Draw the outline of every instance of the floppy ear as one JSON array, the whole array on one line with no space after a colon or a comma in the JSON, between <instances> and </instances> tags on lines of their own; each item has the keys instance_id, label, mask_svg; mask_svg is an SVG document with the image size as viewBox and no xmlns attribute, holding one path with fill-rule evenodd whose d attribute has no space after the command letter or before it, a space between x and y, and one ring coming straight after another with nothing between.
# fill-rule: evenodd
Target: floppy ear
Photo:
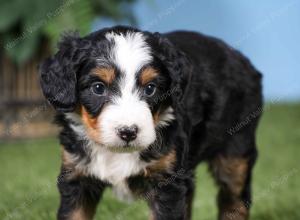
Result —
<instances>
[{"instance_id":1,"label":"floppy ear","mask_svg":"<svg viewBox=\"0 0 300 220\"><path fill-rule=\"evenodd\" d=\"M74 110L76 106L77 102L76 86L77 82L76 72L77 72L83 57L83 55L80 51L78 47L80 40L79 36L65 36L59 46L59 51L53 56L45 60L40 66L39 70L41 87L45 97L54 107L57 111L62 112L70 112Z\"/></svg>"},{"instance_id":2,"label":"floppy ear","mask_svg":"<svg viewBox=\"0 0 300 220\"><path fill-rule=\"evenodd\" d=\"M177 105L182 103L184 97L184 93L187 86L189 77L190 77L191 67L187 58L186 55L169 40L165 37L159 33L154 33L154 37L157 39L159 52L157 54L158 57L162 62L168 71L171 79L171 92L173 103L173 105Z\"/></svg>"},{"instance_id":3,"label":"floppy ear","mask_svg":"<svg viewBox=\"0 0 300 220\"><path fill-rule=\"evenodd\" d=\"M188 86L190 81L192 66L183 51L182 51L168 39L159 33L155 33L154 36L157 40L158 44L158 53L154 54L160 59L167 70L171 79L171 92L172 106L175 112L177 121L177 133L174 140L174 144L181 146L183 151L182 156L180 163L184 167L187 160L188 155L189 146L187 141L190 134L191 122L189 116L188 118L189 113L186 109L187 103L186 105L187 99L186 89Z\"/></svg>"}]
</instances>

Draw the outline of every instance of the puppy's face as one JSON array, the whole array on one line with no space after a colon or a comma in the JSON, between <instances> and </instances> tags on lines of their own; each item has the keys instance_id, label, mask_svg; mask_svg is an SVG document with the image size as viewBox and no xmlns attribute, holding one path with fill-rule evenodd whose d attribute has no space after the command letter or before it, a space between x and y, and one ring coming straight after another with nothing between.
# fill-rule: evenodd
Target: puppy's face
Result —
<instances>
[{"instance_id":1,"label":"puppy's face","mask_svg":"<svg viewBox=\"0 0 300 220\"><path fill-rule=\"evenodd\" d=\"M156 54L158 44L153 44L150 36L138 31L126 31L120 32L106 31L99 37L90 37L83 42L88 42L87 47L82 41L77 45L81 45L81 49L68 49L61 49L52 60L46 61L42 67L41 74L41 81L44 94L56 109L65 112L73 111L75 107L80 110L76 111L85 127L87 137L101 145L113 150L144 150L157 140L159 129L174 120L173 110L171 106L171 97L178 88L174 88L170 71L160 56ZM57 97L58 93L63 95Z\"/></svg>"},{"instance_id":2,"label":"puppy's face","mask_svg":"<svg viewBox=\"0 0 300 220\"><path fill-rule=\"evenodd\" d=\"M93 63L81 71L79 81L79 94L81 106L81 114L89 135L93 140L110 148L119 149L127 148L142 149L146 148L156 140L156 128L159 124L159 120L170 120L173 116L169 113L168 117L160 118L161 114L167 110L163 104L168 100L160 101L160 97L167 92L169 79L167 74L154 59L151 53L151 49L141 33L129 33L126 35L120 35L109 33L104 36L107 38L103 40L109 45L109 50L100 57L92 61Z\"/></svg>"}]
</instances>

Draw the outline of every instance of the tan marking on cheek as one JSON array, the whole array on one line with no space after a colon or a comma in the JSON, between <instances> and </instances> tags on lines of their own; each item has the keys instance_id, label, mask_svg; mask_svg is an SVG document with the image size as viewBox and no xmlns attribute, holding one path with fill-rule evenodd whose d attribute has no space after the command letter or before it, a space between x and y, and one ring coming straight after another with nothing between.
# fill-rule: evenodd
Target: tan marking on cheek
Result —
<instances>
[{"instance_id":1,"label":"tan marking on cheek","mask_svg":"<svg viewBox=\"0 0 300 220\"><path fill-rule=\"evenodd\" d=\"M157 77L158 73L157 72L154 68L149 67L144 70L142 72L140 76L140 83L143 85L145 85Z\"/></svg>"},{"instance_id":2,"label":"tan marking on cheek","mask_svg":"<svg viewBox=\"0 0 300 220\"><path fill-rule=\"evenodd\" d=\"M81 111L81 115L83 123L84 123L87 130L87 134L90 138L98 143L101 143L101 133L100 129L98 125L100 118L99 120L99 116L92 118L91 116L83 106L82 105Z\"/></svg>"},{"instance_id":3,"label":"tan marking on cheek","mask_svg":"<svg viewBox=\"0 0 300 220\"><path fill-rule=\"evenodd\" d=\"M163 171L167 171L173 168L174 163L175 165L176 159L176 152L174 149L167 154L163 156L158 160L154 163L147 167L146 168L144 172L145 174L145 176L150 176L154 173Z\"/></svg>"},{"instance_id":4,"label":"tan marking on cheek","mask_svg":"<svg viewBox=\"0 0 300 220\"><path fill-rule=\"evenodd\" d=\"M158 107L157 113L156 111L153 115L153 121L155 126L159 124L161 115L162 113L165 109L163 109L160 107L159 109Z\"/></svg>"},{"instance_id":5,"label":"tan marking on cheek","mask_svg":"<svg viewBox=\"0 0 300 220\"><path fill-rule=\"evenodd\" d=\"M115 70L112 68L94 68L91 72L96 75L103 81L108 84L111 84L115 78Z\"/></svg>"},{"instance_id":6,"label":"tan marking on cheek","mask_svg":"<svg viewBox=\"0 0 300 220\"><path fill-rule=\"evenodd\" d=\"M159 124L161 117L161 116L164 112L166 109L167 108L159 108L153 115L153 121L155 126Z\"/></svg>"},{"instance_id":7,"label":"tan marking on cheek","mask_svg":"<svg viewBox=\"0 0 300 220\"><path fill-rule=\"evenodd\" d=\"M96 129L97 125L97 118L92 118L85 108L82 105L81 113L83 121L87 126L91 128Z\"/></svg>"},{"instance_id":8,"label":"tan marking on cheek","mask_svg":"<svg viewBox=\"0 0 300 220\"><path fill-rule=\"evenodd\" d=\"M154 113L153 116L153 121L155 126L159 123L160 113L159 111L158 111Z\"/></svg>"}]
</instances>

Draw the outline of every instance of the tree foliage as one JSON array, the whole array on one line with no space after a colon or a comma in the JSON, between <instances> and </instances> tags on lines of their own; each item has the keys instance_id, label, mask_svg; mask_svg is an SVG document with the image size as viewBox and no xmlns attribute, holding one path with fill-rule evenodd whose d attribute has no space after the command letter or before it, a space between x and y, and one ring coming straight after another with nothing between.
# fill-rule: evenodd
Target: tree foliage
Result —
<instances>
[{"instance_id":1,"label":"tree foliage","mask_svg":"<svg viewBox=\"0 0 300 220\"><path fill-rule=\"evenodd\" d=\"M36 54L42 43L42 39L46 39L53 46L57 41L61 33L70 30L78 30L81 34L85 34L89 32L92 24L96 17L108 17L116 20L127 19L131 24L135 22L131 7L135 0L49 0L0 0L0 35L1 45L4 49L3 51L8 54L10 58L18 63L22 63Z\"/></svg>"}]
</instances>

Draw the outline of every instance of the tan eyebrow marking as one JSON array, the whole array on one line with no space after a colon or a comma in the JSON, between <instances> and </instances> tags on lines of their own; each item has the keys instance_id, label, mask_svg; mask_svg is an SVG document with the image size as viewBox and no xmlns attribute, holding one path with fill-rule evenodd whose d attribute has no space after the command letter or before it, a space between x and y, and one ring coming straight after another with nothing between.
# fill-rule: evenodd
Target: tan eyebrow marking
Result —
<instances>
[{"instance_id":1,"label":"tan eyebrow marking","mask_svg":"<svg viewBox=\"0 0 300 220\"><path fill-rule=\"evenodd\" d=\"M155 78L156 76L157 78L158 73L155 69L151 67L147 67L147 68L143 70L140 76L140 83L143 85L147 84L149 82Z\"/></svg>"},{"instance_id":2,"label":"tan eyebrow marking","mask_svg":"<svg viewBox=\"0 0 300 220\"><path fill-rule=\"evenodd\" d=\"M98 68L94 68L91 72L98 76L101 80L108 84L111 84L115 78L115 70L112 68L102 68L96 67Z\"/></svg>"}]
</instances>

